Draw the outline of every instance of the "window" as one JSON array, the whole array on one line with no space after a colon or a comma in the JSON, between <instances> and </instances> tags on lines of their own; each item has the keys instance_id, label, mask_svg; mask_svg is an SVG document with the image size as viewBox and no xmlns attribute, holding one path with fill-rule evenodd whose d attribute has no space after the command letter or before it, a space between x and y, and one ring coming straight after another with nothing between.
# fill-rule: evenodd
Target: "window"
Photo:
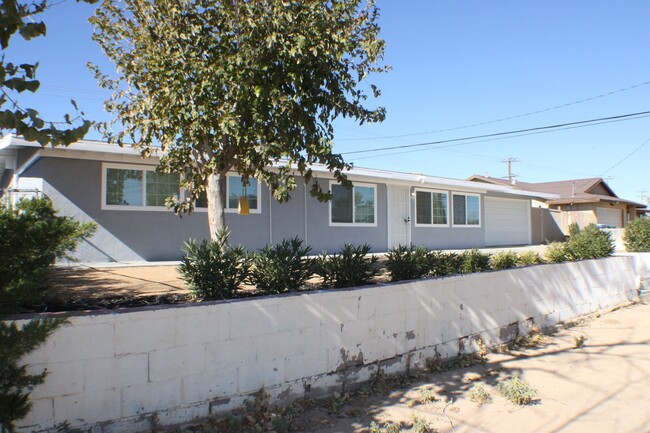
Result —
<instances>
[{"instance_id":1,"label":"window","mask_svg":"<svg viewBox=\"0 0 650 433\"><path fill-rule=\"evenodd\" d=\"M258 204L259 189L257 179L251 178L249 180L249 186L243 187L241 176L229 175L227 181L227 209L237 211L240 197L247 196L251 213L259 213L260 211Z\"/></svg>"},{"instance_id":2,"label":"window","mask_svg":"<svg viewBox=\"0 0 650 433\"><path fill-rule=\"evenodd\" d=\"M233 213L237 212L240 197L244 196L244 188L242 184L241 176L237 175L228 175L226 187L226 212ZM260 184L256 178L249 178L249 184L246 188L245 194L248 199L251 213L261 213L261 208L259 200L260 194ZM195 204L195 208L200 209L208 208L206 192L202 192L197 199Z\"/></svg>"},{"instance_id":3,"label":"window","mask_svg":"<svg viewBox=\"0 0 650 433\"><path fill-rule=\"evenodd\" d=\"M376 226L376 186L356 185L349 189L339 184L331 183L332 199L330 203L330 223L333 225L345 225L352 224L357 225Z\"/></svg>"},{"instance_id":4,"label":"window","mask_svg":"<svg viewBox=\"0 0 650 433\"><path fill-rule=\"evenodd\" d=\"M468 226L473 226L480 227L480 197L477 195L463 194L453 193L453 225Z\"/></svg>"},{"instance_id":5,"label":"window","mask_svg":"<svg viewBox=\"0 0 650 433\"><path fill-rule=\"evenodd\" d=\"M165 198L170 197L179 198L179 174L156 173L151 167L123 166L105 166L103 204L109 208L124 208L141 209L156 208L165 209Z\"/></svg>"},{"instance_id":6,"label":"window","mask_svg":"<svg viewBox=\"0 0 650 433\"><path fill-rule=\"evenodd\" d=\"M446 192L429 191L421 190L416 190L416 225L448 226L448 196Z\"/></svg>"}]
</instances>

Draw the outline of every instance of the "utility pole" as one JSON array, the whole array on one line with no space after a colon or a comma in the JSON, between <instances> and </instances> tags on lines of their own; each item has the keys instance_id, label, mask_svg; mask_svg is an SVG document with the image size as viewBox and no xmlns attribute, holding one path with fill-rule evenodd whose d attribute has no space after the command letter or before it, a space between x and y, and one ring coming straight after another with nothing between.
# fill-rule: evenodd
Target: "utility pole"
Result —
<instances>
[{"instance_id":1,"label":"utility pole","mask_svg":"<svg viewBox=\"0 0 650 433\"><path fill-rule=\"evenodd\" d=\"M646 201L646 193L649 191L645 189L636 192L639 194L639 195L641 203L645 203Z\"/></svg>"},{"instance_id":2,"label":"utility pole","mask_svg":"<svg viewBox=\"0 0 650 433\"><path fill-rule=\"evenodd\" d=\"M519 162L516 158L510 157L506 159L501 161L502 162L507 164L507 177L508 181L512 182L514 178L518 177L517 176L516 174L512 173L512 163L517 162Z\"/></svg>"}]
</instances>

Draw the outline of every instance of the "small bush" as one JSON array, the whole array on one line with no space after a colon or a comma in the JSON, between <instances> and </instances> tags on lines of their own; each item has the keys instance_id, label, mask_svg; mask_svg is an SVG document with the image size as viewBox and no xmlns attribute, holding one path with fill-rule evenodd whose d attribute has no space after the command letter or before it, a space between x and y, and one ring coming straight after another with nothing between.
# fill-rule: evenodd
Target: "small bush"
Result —
<instances>
[{"instance_id":1,"label":"small bush","mask_svg":"<svg viewBox=\"0 0 650 433\"><path fill-rule=\"evenodd\" d=\"M225 230L218 232L216 240L203 240L199 243L191 239L185 243L185 254L179 267L179 271L183 279L187 283L195 298L202 300L227 299L236 297L236 292L249 276L251 261L245 249L241 246L232 247L228 243L229 232Z\"/></svg>"},{"instance_id":2,"label":"small bush","mask_svg":"<svg viewBox=\"0 0 650 433\"><path fill-rule=\"evenodd\" d=\"M490 266L495 270L500 270L513 268L517 266L518 262L518 256L516 252L510 251L502 251L493 255L490 259Z\"/></svg>"},{"instance_id":3,"label":"small bush","mask_svg":"<svg viewBox=\"0 0 650 433\"><path fill-rule=\"evenodd\" d=\"M467 395L470 401L477 403L480 407L484 404L492 402L492 398L487 390L483 384L477 383L468 391Z\"/></svg>"},{"instance_id":4,"label":"small bush","mask_svg":"<svg viewBox=\"0 0 650 433\"><path fill-rule=\"evenodd\" d=\"M430 270L430 253L425 247L409 247L401 245L391 249L386 256L387 260L386 267L391 274L391 281L409 280L421 278L427 275Z\"/></svg>"},{"instance_id":5,"label":"small bush","mask_svg":"<svg viewBox=\"0 0 650 433\"><path fill-rule=\"evenodd\" d=\"M467 250L460 254L460 259L462 260L461 269L461 273L466 274L470 273L483 272L490 269L490 254L481 253L478 249L474 248L475 249Z\"/></svg>"},{"instance_id":6,"label":"small bush","mask_svg":"<svg viewBox=\"0 0 650 433\"><path fill-rule=\"evenodd\" d=\"M530 385L528 383L517 378L511 378L499 383L498 388L500 394L513 403L519 405L526 405L532 403L537 396L537 391Z\"/></svg>"},{"instance_id":7,"label":"small bush","mask_svg":"<svg viewBox=\"0 0 650 433\"><path fill-rule=\"evenodd\" d=\"M569 257L573 260L579 260L594 259L611 256L614 251L614 244L612 238L611 233L603 231L597 228L595 224L591 224L581 230L577 226L573 227L572 234L566 244Z\"/></svg>"},{"instance_id":8,"label":"small bush","mask_svg":"<svg viewBox=\"0 0 650 433\"><path fill-rule=\"evenodd\" d=\"M570 257L567 250L567 246L565 242L554 242L548 245L545 255L545 260L550 263L561 263L570 260Z\"/></svg>"},{"instance_id":9,"label":"small bush","mask_svg":"<svg viewBox=\"0 0 650 433\"><path fill-rule=\"evenodd\" d=\"M519 254L517 262L518 266L527 266L540 264L545 263L541 256L537 253L532 251L527 251Z\"/></svg>"},{"instance_id":10,"label":"small bush","mask_svg":"<svg viewBox=\"0 0 650 433\"><path fill-rule=\"evenodd\" d=\"M640 218L629 223L625 230L624 236L623 238L627 251L632 252L650 252L650 218Z\"/></svg>"},{"instance_id":11,"label":"small bush","mask_svg":"<svg viewBox=\"0 0 650 433\"><path fill-rule=\"evenodd\" d=\"M306 257L311 250L310 246L303 246L303 241L296 237L281 242L273 246L267 246L252 256L253 267L250 272L250 281L258 289L265 293L277 293L297 291L313 273L313 260Z\"/></svg>"},{"instance_id":12,"label":"small bush","mask_svg":"<svg viewBox=\"0 0 650 433\"><path fill-rule=\"evenodd\" d=\"M430 267L432 275L439 276L456 275L462 273L463 257L458 253L437 251L430 254Z\"/></svg>"},{"instance_id":13,"label":"small bush","mask_svg":"<svg viewBox=\"0 0 650 433\"><path fill-rule=\"evenodd\" d=\"M21 305L40 301L46 291L45 278L58 258L69 258L69 254L74 251L77 245L83 238L91 236L97 227L94 223L80 223L68 217L59 216L48 198L36 198L34 199L22 199L13 207L1 206L0 212L0 311L15 311Z\"/></svg>"},{"instance_id":14,"label":"small bush","mask_svg":"<svg viewBox=\"0 0 650 433\"><path fill-rule=\"evenodd\" d=\"M374 256L366 257L372 248L367 244L356 246L349 244L345 244L338 254L330 255L323 253L316 259L316 273L322 277L324 285L337 288L352 287L358 286L370 283L372 278L378 273L377 266L378 257Z\"/></svg>"}]
</instances>

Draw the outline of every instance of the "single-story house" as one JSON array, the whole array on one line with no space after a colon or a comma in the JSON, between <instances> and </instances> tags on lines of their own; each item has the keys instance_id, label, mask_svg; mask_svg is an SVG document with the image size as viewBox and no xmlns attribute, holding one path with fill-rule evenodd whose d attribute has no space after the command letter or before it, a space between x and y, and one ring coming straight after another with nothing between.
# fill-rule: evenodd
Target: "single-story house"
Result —
<instances>
[{"instance_id":1,"label":"single-story house","mask_svg":"<svg viewBox=\"0 0 650 433\"><path fill-rule=\"evenodd\" d=\"M531 244L531 200L552 200L558 198L555 194L533 192L507 185L480 184L463 180L356 167L347 174L354 185L353 191L336 184L325 167L313 166L318 182L328 184L334 199L324 204L309 196L309 186L301 182L287 203L275 202L266 186L253 180L245 193L240 178L235 172L228 179L226 223L231 231L231 242L239 243L252 250L295 236L302 238L316 252L337 250L345 243L368 243L374 252L382 252L400 244L422 245L432 249L463 248ZM198 202L195 213L180 218L164 206L165 197L179 193L178 176L156 173L157 156L143 158L136 149L94 141L82 141L67 147L45 148L17 137L7 136L0 140L0 187L9 195L17 196L22 192L43 194L50 198L62 214L83 221L94 221L99 226L96 234L82 244L77 253L78 259L91 262L176 260L182 256L182 245L188 238L201 239L209 236L206 210ZM238 198L244 194L249 198L250 215L237 214Z\"/></svg>"},{"instance_id":2,"label":"single-story house","mask_svg":"<svg viewBox=\"0 0 650 433\"><path fill-rule=\"evenodd\" d=\"M560 213L557 223L564 234L568 236L568 228L570 224L577 223L580 227L584 227L592 223L611 228L624 228L628 222L634 220L641 210L646 209L646 205L618 197L602 178L591 178L537 183L515 182L478 175L474 175L466 179L474 182L498 185L507 185L516 189L557 194L560 197L539 201L533 201L533 206L541 206Z\"/></svg>"}]
</instances>

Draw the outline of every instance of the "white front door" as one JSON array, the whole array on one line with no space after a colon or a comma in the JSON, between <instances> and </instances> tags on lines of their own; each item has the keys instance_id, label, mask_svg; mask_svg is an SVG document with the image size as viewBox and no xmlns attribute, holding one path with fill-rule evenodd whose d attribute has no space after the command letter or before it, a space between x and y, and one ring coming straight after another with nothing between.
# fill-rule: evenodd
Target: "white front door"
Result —
<instances>
[{"instance_id":1,"label":"white front door","mask_svg":"<svg viewBox=\"0 0 650 433\"><path fill-rule=\"evenodd\" d=\"M410 229L411 225L410 218L410 187L406 186L387 185L387 198L388 238L388 247L393 248L399 245L410 245Z\"/></svg>"}]
</instances>

